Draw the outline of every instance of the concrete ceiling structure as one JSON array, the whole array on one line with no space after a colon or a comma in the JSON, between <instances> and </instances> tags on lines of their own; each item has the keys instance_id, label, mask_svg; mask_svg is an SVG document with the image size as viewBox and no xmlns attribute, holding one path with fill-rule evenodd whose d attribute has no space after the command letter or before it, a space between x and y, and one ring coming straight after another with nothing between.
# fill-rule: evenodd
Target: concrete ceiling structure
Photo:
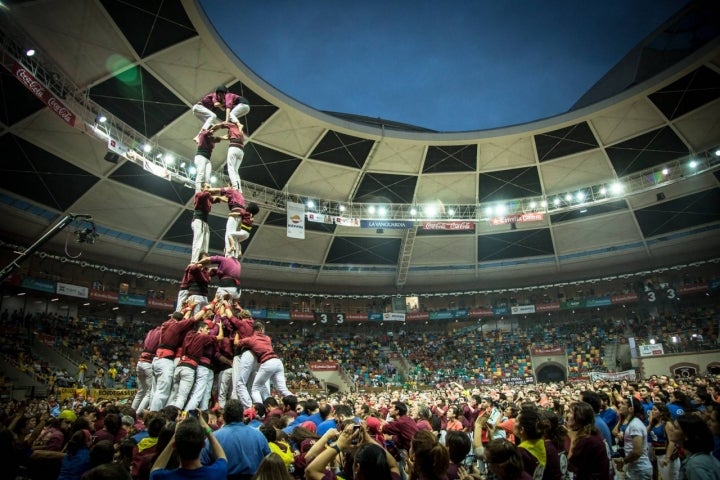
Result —
<instances>
[{"instance_id":1,"label":"concrete ceiling structure","mask_svg":"<svg viewBox=\"0 0 720 480\"><path fill-rule=\"evenodd\" d=\"M68 212L92 215L100 237L94 245L83 246L83 259L178 279L190 258L192 194L188 181L199 123L189 108L220 83L250 100L251 112L243 119L249 138L240 172L246 196L263 207L242 257L244 286L304 292L416 293L514 287L664 266L717 256L720 241L720 97L720 20L712 2L693 2L640 44L566 114L537 122L484 131L445 133L375 119L316 111L284 95L258 77L228 50L195 1L97 0L9 2L2 14L4 67L22 64L78 117L77 125L70 127L5 68L0 74L0 152L0 206L3 241L27 246ZM364 228L307 221L304 241L286 236L286 202L314 200L314 213L377 220L367 207L388 207L387 220L413 221L412 229ZM225 208L216 206L210 218L212 252L222 252ZM425 221L469 221L473 230L436 230L423 228ZM536 221L492 225L491 218L537 212ZM422 214L422 205L439 200L446 206L443 219ZM220 143L213 156L213 169L222 178L226 145ZM55 253L66 252L66 236L59 235L42 248ZM129 153L108 157L108 136ZM606 189L620 180L626 192L614 196ZM106 124L95 123L99 114L110 117ZM164 165L167 153L173 154L176 163ZM490 212L500 205L507 209L505 215ZM23 55L30 46L36 50L34 58Z\"/></svg>"}]
</instances>

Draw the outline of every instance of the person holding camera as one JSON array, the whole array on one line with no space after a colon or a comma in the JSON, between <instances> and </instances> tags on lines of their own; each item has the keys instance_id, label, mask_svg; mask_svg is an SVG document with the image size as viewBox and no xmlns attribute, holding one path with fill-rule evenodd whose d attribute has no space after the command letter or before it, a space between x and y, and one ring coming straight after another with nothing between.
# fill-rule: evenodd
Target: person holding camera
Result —
<instances>
[{"instance_id":1,"label":"person holding camera","mask_svg":"<svg viewBox=\"0 0 720 480\"><path fill-rule=\"evenodd\" d=\"M207 424L200 411L196 409L196 416L188 416L177 424L173 437L154 463L150 476L150 480L171 480L187 478L201 478L205 480L225 480L228 476L228 469L227 458L222 446L215 437L212 430ZM200 456L207 437L212 460L203 465ZM168 462L175 453L178 457L180 465L179 469L167 469Z\"/></svg>"},{"instance_id":2,"label":"person holding camera","mask_svg":"<svg viewBox=\"0 0 720 480\"><path fill-rule=\"evenodd\" d=\"M337 473L327 468L331 463L340 460L340 465L344 461L350 461L354 480L400 480L400 470L396 461L388 452L373 440L363 425L349 424L340 432L332 428L326 432L326 437L336 439L336 441L325 448L312 460L305 470L305 478L309 480L333 480L337 479Z\"/></svg>"}]
</instances>

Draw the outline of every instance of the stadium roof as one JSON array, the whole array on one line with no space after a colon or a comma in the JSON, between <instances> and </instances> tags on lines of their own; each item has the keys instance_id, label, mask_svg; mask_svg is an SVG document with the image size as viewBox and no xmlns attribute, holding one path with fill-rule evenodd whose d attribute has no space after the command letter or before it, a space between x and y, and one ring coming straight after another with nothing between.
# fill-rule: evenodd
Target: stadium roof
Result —
<instances>
[{"instance_id":1,"label":"stadium roof","mask_svg":"<svg viewBox=\"0 0 720 480\"><path fill-rule=\"evenodd\" d=\"M187 180L195 149L193 138L201 124L189 110L198 99L221 83L250 100L251 111L243 121L250 136L240 170L246 196L263 207L243 254L243 283L247 287L302 291L399 293L520 286L635 270L714 257L720 245L720 186L716 151L720 145L720 20L711 2L695 1L634 50L565 114L533 123L477 132L439 133L407 125L345 114L318 112L286 96L256 76L232 54L194 1L89 0L12 2L2 16L3 64L9 69L17 59L79 118L75 127L69 126L6 70L1 71L0 200L4 241L28 245L68 212L92 215L101 236L95 245L82 247L83 259L178 279L190 256L192 196ZM304 241L286 237L286 202L314 200L318 215L414 222L412 229L366 228L307 221ZM212 252L222 252L225 208L215 208L210 220ZM425 221L466 220L473 231L425 229ZM423 205L439 200L446 206L443 219L421 213ZM66 235L58 235L44 248L57 253L67 252ZM222 177L225 147L222 143L213 154L213 170ZM613 196L605 190L619 180L626 186L625 194ZM122 156L108 156L108 137L117 142ZM366 212L368 206L389 208L383 219ZM519 215L540 212L527 223ZM176 158L173 164L163 164L168 152ZM34 57L23 56L29 46L37 50ZM110 117L107 123L95 123L100 114Z\"/></svg>"}]
</instances>

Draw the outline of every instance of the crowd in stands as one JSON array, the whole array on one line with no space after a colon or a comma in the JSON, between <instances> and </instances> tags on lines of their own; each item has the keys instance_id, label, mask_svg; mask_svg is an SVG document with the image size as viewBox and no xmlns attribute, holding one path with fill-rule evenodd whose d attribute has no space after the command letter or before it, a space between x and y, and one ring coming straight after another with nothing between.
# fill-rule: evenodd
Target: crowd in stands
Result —
<instances>
[{"instance_id":1,"label":"crowd in stands","mask_svg":"<svg viewBox=\"0 0 720 480\"><path fill-rule=\"evenodd\" d=\"M606 362L606 348L613 348L632 334L641 343L651 338L671 352L692 350L701 346L717 345L718 308L713 305L693 305L674 315L649 317L641 321L632 317L619 319L612 315L587 315L579 321L571 317L542 322L525 322L509 329L492 328L492 322L483 326L476 324L438 330L408 326L385 332L371 326L366 330L334 331L330 337L324 331L305 328L296 331L282 330L273 334L284 361L289 386L296 391L322 387L308 367L308 361L331 361L339 364L357 388L400 386L412 387L433 386L447 383L474 384L533 376L529 348L564 346L567 356L569 377L578 376L597 371L613 371L619 368L615 362ZM131 388L136 386L134 366L141 351L144 336L151 325L145 322L127 322L98 318L66 318L53 314L24 315L16 311L10 314L5 310L0 317L5 334L0 341L0 355L29 376L51 388L76 385L80 373L53 367L33 353L33 342L47 343L62 351L79 352L86 361L87 371L83 382L85 386ZM403 360L409 368L399 372L391 358Z\"/></svg>"},{"instance_id":2,"label":"crowd in stands","mask_svg":"<svg viewBox=\"0 0 720 480\"><path fill-rule=\"evenodd\" d=\"M490 472L497 478L518 478L551 472L547 478L568 478L565 468L577 478L612 479L612 469L650 475L665 468L663 478L677 479L682 471L686 479L716 479L720 469L720 376L675 379L662 375L640 381L560 383L516 386L477 386L470 389L458 384L422 391L400 388L378 393L341 393L282 398L272 396L244 411L235 400L229 400L224 408L199 412L199 421L174 407L167 407L158 412L134 412L127 397L87 398L81 395L21 401L7 400L0 405L0 450L6 478L52 479L57 478L129 478L138 479L157 478L150 472L170 468L198 469L213 465L225 472L221 478L324 478L326 468L334 468L344 478L353 478L353 463L363 459L352 457L371 444L385 471L406 470L409 478L476 479ZM186 452L177 423L206 432L209 443L201 441L196 452ZM277 461L283 476L253 477L271 461ZM514 455L521 459L506 463L503 456ZM113 471L113 477L100 477L98 471ZM201 461L193 463L183 456L193 454ZM225 450L211 452L215 441ZM637 447L635 436L642 440Z\"/></svg>"}]
</instances>

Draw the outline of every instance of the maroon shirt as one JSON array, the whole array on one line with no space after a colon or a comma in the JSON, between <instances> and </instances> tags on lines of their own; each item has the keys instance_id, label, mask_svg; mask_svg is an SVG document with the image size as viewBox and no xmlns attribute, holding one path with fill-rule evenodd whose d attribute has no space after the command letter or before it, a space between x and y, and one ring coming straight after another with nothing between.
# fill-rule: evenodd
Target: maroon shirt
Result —
<instances>
[{"instance_id":1,"label":"maroon shirt","mask_svg":"<svg viewBox=\"0 0 720 480\"><path fill-rule=\"evenodd\" d=\"M202 105L211 110L215 108L214 104L217 103L221 103L216 93L210 93L206 95L205 95L198 103Z\"/></svg>"},{"instance_id":2,"label":"maroon shirt","mask_svg":"<svg viewBox=\"0 0 720 480\"><path fill-rule=\"evenodd\" d=\"M180 363L188 357L197 364L201 362L202 355L205 348L216 341L216 337L214 335L201 333L196 331L190 331L185 337L183 344L183 358Z\"/></svg>"},{"instance_id":3,"label":"maroon shirt","mask_svg":"<svg viewBox=\"0 0 720 480\"><path fill-rule=\"evenodd\" d=\"M243 148L244 146L244 135L242 131L238 125L232 122L223 122L220 126L228 130L228 136L229 144L236 147Z\"/></svg>"},{"instance_id":4,"label":"maroon shirt","mask_svg":"<svg viewBox=\"0 0 720 480\"><path fill-rule=\"evenodd\" d=\"M160 342L161 330L161 326L158 326L148 332L145 338L143 345L143 350L139 358L139 361L147 362L151 362Z\"/></svg>"},{"instance_id":5,"label":"maroon shirt","mask_svg":"<svg viewBox=\"0 0 720 480\"><path fill-rule=\"evenodd\" d=\"M189 293L193 295L199 295L208 296L208 287L210 279L207 269L197 264L191 264L186 268L180 283L180 290L188 290Z\"/></svg>"},{"instance_id":6,"label":"maroon shirt","mask_svg":"<svg viewBox=\"0 0 720 480\"><path fill-rule=\"evenodd\" d=\"M254 321L252 318L246 319L239 319L235 317L231 317L227 319L230 323L234 332L237 332L241 338L246 338L252 336L253 332L252 328L253 328Z\"/></svg>"},{"instance_id":7,"label":"maroon shirt","mask_svg":"<svg viewBox=\"0 0 720 480\"><path fill-rule=\"evenodd\" d=\"M204 157L210 159L213 150L215 145L215 140L213 136L213 132L209 130L201 130L198 136L198 145L196 154Z\"/></svg>"},{"instance_id":8,"label":"maroon shirt","mask_svg":"<svg viewBox=\"0 0 720 480\"><path fill-rule=\"evenodd\" d=\"M215 363L219 366L221 370L232 367L221 360L221 356L231 361L233 357L233 338L225 337L219 341L215 349L214 357Z\"/></svg>"},{"instance_id":9,"label":"maroon shirt","mask_svg":"<svg viewBox=\"0 0 720 480\"><path fill-rule=\"evenodd\" d=\"M245 201L244 197L242 193L236 189L231 187L225 187L220 189L220 194L228 198L228 207L230 211L244 211L245 205Z\"/></svg>"},{"instance_id":10,"label":"maroon shirt","mask_svg":"<svg viewBox=\"0 0 720 480\"><path fill-rule=\"evenodd\" d=\"M210 263L217 264L218 266L216 274L220 282L220 286L231 286L230 282L235 286L240 286L241 266L238 260L234 257L214 256L210 256Z\"/></svg>"},{"instance_id":11,"label":"maroon shirt","mask_svg":"<svg viewBox=\"0 0 720 480\"><path fill-rule=\"evenodd\" d=\"M410 449L412 439L418 430L418 426L413 419L406 415L402 415L393 421L385 424L382 428L382 432L383 434L396 436L398 448L408 450Z\"/></svg>"},{"instance_id":12,"label":"maroon shirt","mask_svg":"<svg viewBox=\"0 0 720 480\"><path fill-rule=\"evenodd\" d=\"M206 222L211 211L212 205L213 203L217 203L220 201L213 198L212 194L208 191L200 191L195 194L194 199L194 206L193 219L199 218Z\"/></svg>"},{"instance_id":13,"label":"maroon shirt","mask_svg":"<svg viewBox=\"0 0 720 480\"><path fill-rule=\"evenodd\" d=\"M227 92L224 97L225 103L225 107L232 109L235 105L242 104L248 104L247 99L241 96L231 92Z\"/></svg>"},{"instance_id":14,"label":"maroon shirt","mask_svg":"<svg viewBox=\"0 0 720 480\"><path fill-rule=\"evenodd\" d=\"M196 321L192 316L190 318L179 320L170 319L161 325L161 335L159 348L174 350L181 345L186 333L193 328Z\"/></svg>"},{"instance_id":15,"label":"maroon shirt","mask_svg":"<svg viewBox=\"0 0 720 480\"><path fill-rule=\"evenodd\" d=\"M259 364L261 364L270 359L279 357L275 353L272 346L270 337L262 333L254 332L252 336L240 339L239 348L247 348L252 351L252 353L256 355Z\"/></svg>"}]
</instances>

